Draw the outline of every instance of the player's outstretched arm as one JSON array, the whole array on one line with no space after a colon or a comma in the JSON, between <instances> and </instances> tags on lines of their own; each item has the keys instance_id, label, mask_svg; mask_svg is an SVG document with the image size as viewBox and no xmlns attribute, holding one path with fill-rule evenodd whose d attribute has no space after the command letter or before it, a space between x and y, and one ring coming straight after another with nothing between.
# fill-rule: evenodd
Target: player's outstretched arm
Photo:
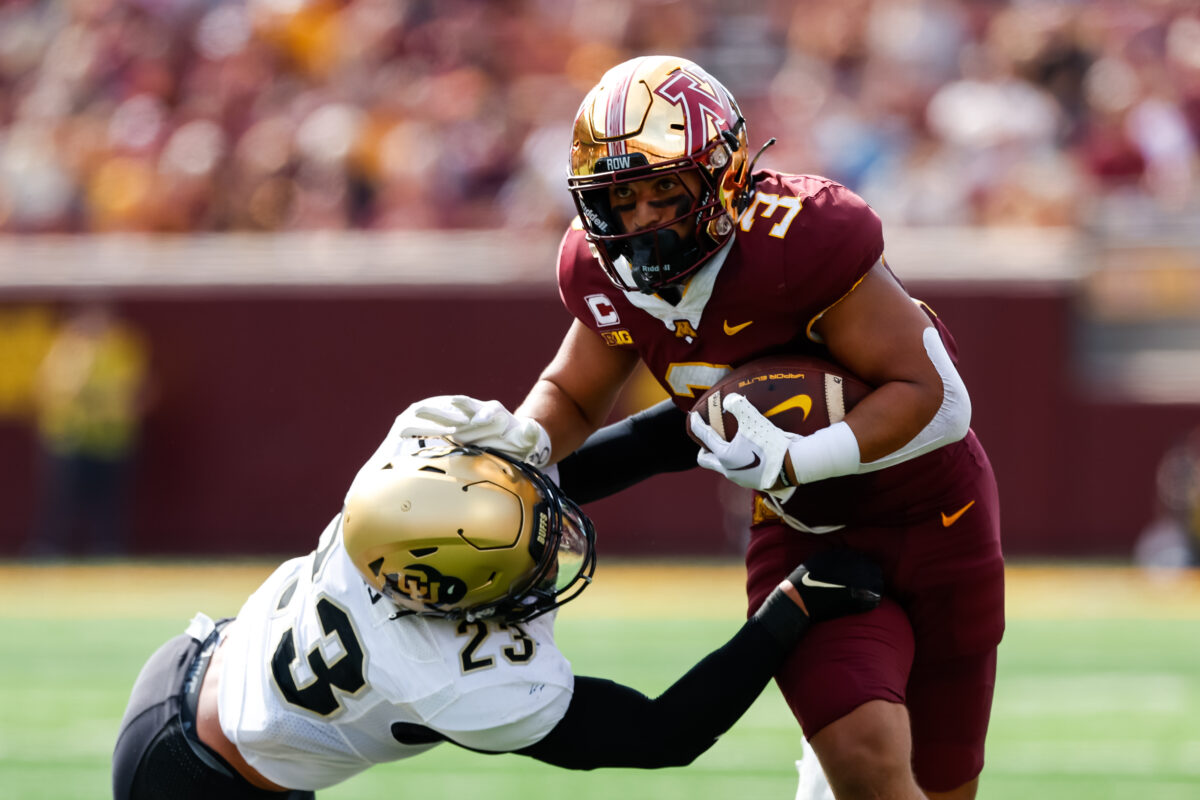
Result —
<instances>
[{"instance_id":1,"label":"player's outstretched arm","mask_svg":"<svg viewBox=\"0 0 1200 800\"><path fill-rule=\"evenodd\" d=\"M709 654L655 700L614 681L585 677L577 677L573 697L564 717L545 738L517 752L560 767L583 769L606 767L656 768L687 765L712 745L755 701L793 646L813 622L876 608L881 598L882 578L878 566L849 550L823 552L792 572L768 597L760 608L725 645Z\"/></svg>"},{"instance_id":2,"label":"player's outstretched arm","mask_svg":"<svg viewBox=\"0 0 1200 800\"><path fill-rule=\"evenodd\" d=\"M578 503L584 504L612 495L656 474L687 470L696 467L696 444L686 435L686 415L667 399L645 410L600 429L590 436L581 447L558 463L557 482L564 493Z\"/></svg>"}]
</instances>

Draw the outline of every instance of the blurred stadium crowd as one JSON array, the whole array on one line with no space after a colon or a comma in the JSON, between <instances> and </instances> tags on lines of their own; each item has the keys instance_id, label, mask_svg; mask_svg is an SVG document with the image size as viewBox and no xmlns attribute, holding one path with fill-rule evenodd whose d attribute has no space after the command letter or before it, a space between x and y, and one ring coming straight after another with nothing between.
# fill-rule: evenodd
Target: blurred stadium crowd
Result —
<instances>
[{"instance_id":1,"label":"blurred stadium crowd","mask_svg":"<svg viewBox=\"0 0 1200 800\"><path fill-rule=\"evenodd\" d=\"M761 165L828 175L860 191L892 225L1103 225L1185 218L1200 208L1200 11L1192 0L848 0L829 2L686 0L10 0L0 5L0 232L43 232L493 228L556 229L574 213L563 184L570 122L583 94L607 67L637 53L672 52L695 58L731 87L749 120L752 144L779 137Z\"/></svg>"}]
</instances>

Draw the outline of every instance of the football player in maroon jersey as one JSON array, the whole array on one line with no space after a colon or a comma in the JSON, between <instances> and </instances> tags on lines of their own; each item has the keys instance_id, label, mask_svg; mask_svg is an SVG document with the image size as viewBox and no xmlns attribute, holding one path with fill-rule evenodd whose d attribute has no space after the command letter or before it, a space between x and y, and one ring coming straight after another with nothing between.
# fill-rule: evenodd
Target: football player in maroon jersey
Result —
<instances>
[{"instance_id":1,"label":"football player in maroon jersey","mask_svg":"<svg viewBox=\"0 0 1200 800\"><path fill-rule=\"evenodd\" d=\"M851 548L873 555L885 568L888 599L870 614L836 621L803 642L776 677L838 797L973 798L977 791L1003 624L1003 575L996 485L987 457L970 427L970 400L955 366L955 345L940 320L910 297L884 260L881 220L859 196L828 178L754 169L745 122L732 95L704 69L682 58L655 56L632 59L611 69L584 99L575 121L568 182L580 215L563 239L557 268L561 296L575 318L558 352L515 413L463 396L432 397L409 408L412 435L442 434L499 448L542 467L574 452L604 421L640 359L675 402L623 427L582 451L623 457L622 485L651 472L679 468L679 452L757 492L747 560L750 611L787 575L787 567L826 549ZM834 361L875 388L843 420L806 437L783 432L734 393L724 403L739 419L738 434L725 443L695 414L687 423L706 446L698 456L684 429L685 414L700 393L734 368L760 356L804 352Z\"/></svg>"}]
</instances>

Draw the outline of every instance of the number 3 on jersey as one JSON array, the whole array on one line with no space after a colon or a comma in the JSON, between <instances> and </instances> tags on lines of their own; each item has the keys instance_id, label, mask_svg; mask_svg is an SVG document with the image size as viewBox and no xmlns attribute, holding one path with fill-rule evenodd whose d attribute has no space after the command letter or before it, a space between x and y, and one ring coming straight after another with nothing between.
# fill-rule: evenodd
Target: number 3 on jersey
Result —
<instances>
[{"instance_id":1,"label":"number 3 on jersey","mask_svg":"<svg viewBox=\"0 0 1200 800\"><path fill-rule=\"evenodd\" d=\"M782 196L758 192L754 196L752 201L739 220L741 229L745 232L749 232L754 223L756 216L767 219L773 218L779 208L786 208L786 213L774 224L769 232L770 236L781 239L785 237L789 228L802 206L800 198Z\"/></svg>"},{"instance_id":2,"label":"number 3 on jersey","mask_svg":"<svg viewBox=\"0 0 1200 800\"><path fill-rule=\"evenodd\" d=\"M277 686L287 702L323 716L328 716L342 709L340 697L334 692L335 688L346 694L353 695L365 686L364 667L365 654L348 614L327 597L321 596L316 605L316 610L325 638L310 650L304 660L297 659L297 644L294 629L290 628L281 636L271 662L271 672Z\"/></svg>"},{"instance_id":3,"label":"number 3 on jersey","mask_svg":"<svg viewBox=\"0 0 1200 800\"><path fill-rule=\"evenodd\" d=\"M714 385L732 371L731 366L726 364L713 364L705 362L677 362L669 365L665 377L666 382L674 394L678 396L695 398Z\"/></svg>"}]
</instances>

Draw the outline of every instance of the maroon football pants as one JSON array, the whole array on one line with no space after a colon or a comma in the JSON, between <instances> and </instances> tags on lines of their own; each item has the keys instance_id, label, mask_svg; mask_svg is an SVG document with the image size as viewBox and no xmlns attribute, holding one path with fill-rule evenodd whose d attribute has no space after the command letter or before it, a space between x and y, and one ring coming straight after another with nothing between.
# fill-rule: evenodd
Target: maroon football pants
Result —
<instances>
[{"instance_id":1,"label":"maroon football pants","mask_svg":"<svg viewBox=\"0 0 1200 800\"><path fill-rule=\"evenodd\" d=\"M829 548L848 547L874 558L885 571L885 600L876 610L814 625L777 674L776 681L808 738L867 701L878 699L905 704L911 719L914 770L919 786L930 791L948 791L978 776L983 766L984 744L994 689L997 647L1004 629L1004 582L995 484L988 471L964 494L947 498L942 513L906 525L848 528L825 535L806 534L770 518L753 526L747 554L747 594L751 613L792 568L813 554Z\"/></svg>"}]
</instances>

